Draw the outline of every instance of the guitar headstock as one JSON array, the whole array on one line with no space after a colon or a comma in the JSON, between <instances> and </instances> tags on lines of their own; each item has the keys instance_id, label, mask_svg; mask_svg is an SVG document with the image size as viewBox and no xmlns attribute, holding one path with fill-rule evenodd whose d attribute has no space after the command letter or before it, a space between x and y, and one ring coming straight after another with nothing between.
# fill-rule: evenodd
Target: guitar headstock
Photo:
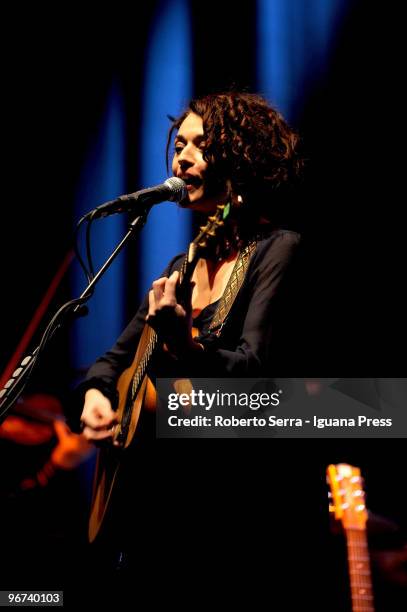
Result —
<instances>
[{"instance_id":1,"label":"guitar headstock","mask_svg":"<svg viewBox=\"0 0 407 612\"><path fill-rule=\"evenodd\" d=\"M331 492L331 503L329 509L335 516L336 520L341 520L344 529L348 529L365 530L368 516L365 504L365 495L363 489L363 482L359 468L346 464L338 464L336 465L330 464L327 469L327 481L330 486Z\"/></svg>"},{"instance_id":2,"label":"guitar headstock","mask_svg":"<svg viewBox=\"0 0 407 612\"><path fill-rule=\"evenodd\" d=\"M180 284L183 281L184 277L188 277L187 266L189 266L192 274L192 266L201 255L219 235L230 213L231 206L228 202L225 206L225 204L218 205L214 214L208 217L206 225L200 227L200 231L194 240L190 243L187 257L184 268L181 272Z\"/></svg>"},{"instance_id":3,"label":"guitar headstock","mask_svg":"<svg viewBox=\"0 0 407 612\"><path fill-rule=\"evenodd\" d=\"M218 205L214 214L208 217L206 225L200 227L200 232L193 242L200 250L206 249L215 239L218 235L226 220L229 215L230 209L230 203L226 204Z\"/></svg>"}]
</instances>

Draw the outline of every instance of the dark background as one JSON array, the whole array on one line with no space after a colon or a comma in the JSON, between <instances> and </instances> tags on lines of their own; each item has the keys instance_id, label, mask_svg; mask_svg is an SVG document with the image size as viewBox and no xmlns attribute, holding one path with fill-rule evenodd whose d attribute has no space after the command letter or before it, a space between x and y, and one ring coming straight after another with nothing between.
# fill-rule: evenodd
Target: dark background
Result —
<instances>
[{"instance_id":1,"label":"dark background","mask_svg":"<svg viewBox=\"0 0 407 612\"><path fill-rule=\"evenodd\" d=\"M293 123L302 136L309 163L306 179L291 217L303 236L303 268L301 300L296 306L299 335L290 376L403 377L405 370L405 255L403 214L405 141L402 53L404 45L395 8L352 1L346 19L337 34L326 76L304 92ZM137 189L137 136L145 47L156 2L149 2L147 9L97 9L97 15L65 8L55 15L37 7L4 16L3 84L3 196L0 250L2 264L0 338L0 368L5 366L60 262L71 245L73 224L72 204L87 149L93 139L113 76L120 81L125 92L127 125L134 138L128 142L128 191ZM312 581L309 559L317 549L317 570L324 573L324 550L329 558L328 521L325 512L324 468L329 462L344 461L360 465L366 475L375 511L405 525L406 505L403 488L405 457L404 440L325 441L284 440L278 448L269 442L188 445L188 460L182 445L157 442L158 458L169 459L175 472L160 474L156 488L164 508L176 497L175 519L183 535L209 521L211 534L220 535L224 524L247 535L240 540L224 543L225 554L235 551L247 570L259 561L260 548L256 547L243 557L252 527L256 534L251 543L259 545L267 528L266 551L270 556L280 533L280 551L286 534L291 561ZM222 90L232 84L257 91L255 3L208 2L191 2L194 49L194 93ZM64 397L76 376L69 362L66 334L62 336L32 383ZM51 310L71 296L69 283L63 283ZM271 578L262 561L262 572L246 579L263 584ZM273 502L275 476L285 504ZM128 286L127 311L134 309L134 287ZM218 545L214 538L210 557L215 560ZM225 482L232 488L229 498L225 493Z\"/></svg>"}]
</instances>

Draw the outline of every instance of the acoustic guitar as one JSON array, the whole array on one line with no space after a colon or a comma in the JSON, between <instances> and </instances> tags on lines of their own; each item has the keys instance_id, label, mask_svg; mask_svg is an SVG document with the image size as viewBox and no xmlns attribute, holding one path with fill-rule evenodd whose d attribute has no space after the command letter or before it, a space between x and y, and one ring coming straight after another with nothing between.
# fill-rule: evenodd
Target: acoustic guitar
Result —
<instances>
[{"instance_id":1,"label":"acoustic guitar","mask_svg":"<svg viewBox=\"0 0 407 612\"><path fill-rule=\"evenodd\" d=\"M112 494L120 466L124 458L123 454L133 441L140 415L142 410L154 410L156 403L156 393L154 385L149 375L149 367L154 353L163 346L156 333L147 323L143 329L134 359L130 367L123 371L117 383L118 398L117 415L117 423L112 443L100 448L97 456L88 533L90 542L94 541L100 530L112 498ZM209 217L205 226L201 227L198 236L190 243L188 251L180 271L179 282L177 289L177 300L183 304L183 296L189 295L190 282L197 261L217 237L229 213L230 205L219 205L214 215ZM187 383L184 379L180 379L179 384Z\"/></svg>"},{"instance_id":2,"label":"acoustic guitar","mask_svg":"<svg viewBox=\"0 0 407 612\"><path fill-rule=\"evenodd\" d=\"M352 612L374 612L374 603L370 569L370 562L366 532L366 524L368 516L366 508L361 473L359 468L346 464L328 465L327 472L327 481L330 486L332 502L329 509L335 515L335 519L341 521L346 536L348 565L350 580L352 607Z\"/></svg>"}]
</instances>

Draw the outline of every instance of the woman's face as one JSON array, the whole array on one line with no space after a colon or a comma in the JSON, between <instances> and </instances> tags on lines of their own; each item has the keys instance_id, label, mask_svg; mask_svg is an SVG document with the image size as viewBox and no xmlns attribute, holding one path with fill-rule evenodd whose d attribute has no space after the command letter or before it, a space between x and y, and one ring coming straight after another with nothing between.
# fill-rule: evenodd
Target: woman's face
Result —
<instances>
[{"instance_id":1,"label":"woman's face","mask_svg":"<svg viewBox=\"0 0 407 612\"><path fill-rule=\"evenodd\" d=\"M217 205L226 202L226 193L214 195L208 193L208 186L206 180L207 163L203 158L205 146L203 123L202 118L194 113L189 113L180 126L174 142L175 151L172 164L172 168L174 175L184 180L187 184L188 198L181 202L181 206L185 206L194 210L210 214L215 210Z\"/></svg>"}]
</instances>

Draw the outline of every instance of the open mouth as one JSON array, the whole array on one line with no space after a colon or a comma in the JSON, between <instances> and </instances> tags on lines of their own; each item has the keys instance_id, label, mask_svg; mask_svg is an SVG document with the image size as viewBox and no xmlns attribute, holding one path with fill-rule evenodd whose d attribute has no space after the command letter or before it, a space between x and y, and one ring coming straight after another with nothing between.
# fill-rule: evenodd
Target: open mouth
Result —
<instances>
[{"instance_id":1,"label":"open mouth","mask_svg":"<svg viewBox=\"0 0 407 612\"><path fill-rule=\"evenodd\" d=\"M187 190L189 191L193 189L199 188L203 183L203 182L202 178L189 176L190 177L182 177L187 186Z\"/></svg>"}]
</instances>

